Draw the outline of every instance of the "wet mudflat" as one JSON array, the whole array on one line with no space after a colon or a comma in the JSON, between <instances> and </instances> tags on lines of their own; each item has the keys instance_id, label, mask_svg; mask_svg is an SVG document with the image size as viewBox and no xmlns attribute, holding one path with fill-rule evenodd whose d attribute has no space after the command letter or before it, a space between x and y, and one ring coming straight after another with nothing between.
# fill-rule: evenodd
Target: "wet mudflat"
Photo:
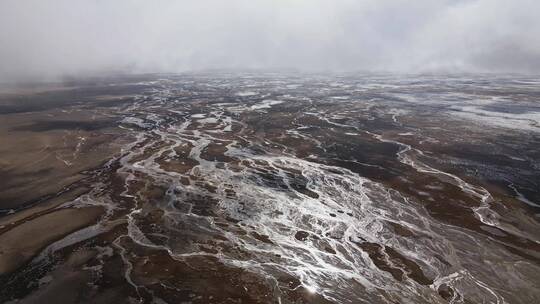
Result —
<instances>
[{"instance_id":1,"label":"wet mudflat","mask_svg":"<svg viewBox=\"0 0 540 304\"><path fill-rule=\"evenodd\" d=\"M79 82L30 90L4 90L0 97L0 262L1 302L43 303L533 303L540 301L540 81L533 78L478 76L443 76L222 74L152 75Z\"/></svg>"}]
</instances>

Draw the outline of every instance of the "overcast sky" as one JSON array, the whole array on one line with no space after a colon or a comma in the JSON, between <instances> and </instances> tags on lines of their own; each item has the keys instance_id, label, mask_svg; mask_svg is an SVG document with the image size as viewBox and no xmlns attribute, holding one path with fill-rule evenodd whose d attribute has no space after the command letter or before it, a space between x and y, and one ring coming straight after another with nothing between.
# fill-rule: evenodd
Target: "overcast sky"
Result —
<instances>
[{"instance_id":1,"label":"overcast sky","mask_svg":"<svg viewBox=\"0 0 540 304\"><path fill-rule=\"evenodd\" d=\"M403 72L441 71L460 72L525 72L540 73L540 0L190 0L131 0L48 0L0 0L0 80L41 79L115 71L138 72L180 72L194 70L231 68L236 69L272 69L291 68L303 70L360 71L376 70Z\"/></svg>"}]
</instances>

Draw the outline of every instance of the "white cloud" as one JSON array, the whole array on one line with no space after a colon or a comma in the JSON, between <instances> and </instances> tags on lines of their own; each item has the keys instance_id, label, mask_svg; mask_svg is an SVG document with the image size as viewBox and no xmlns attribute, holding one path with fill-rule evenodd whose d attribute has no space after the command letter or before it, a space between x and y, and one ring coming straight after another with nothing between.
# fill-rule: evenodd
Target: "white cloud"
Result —
<instances>
[{"instance_id":1,"label":"white cloud","mask_svg":"<svg viewBox=\"0 0 540 304\"><path fill-rule=\"evenodd\" d=\"M52 0L1 0L0 5L0 79L4 81L25 78L38 78L114 70L164 72L219 68L261 68L266 69L289 68L324 70L368 70L417 71L431 70L464 71L540 72L540 18L536 17L540 9L540 2L533 0L454 0L417 0L205 0L189 1L157 0L153 1L103 0L84 1Z\"/></svg>"}]
</instances>

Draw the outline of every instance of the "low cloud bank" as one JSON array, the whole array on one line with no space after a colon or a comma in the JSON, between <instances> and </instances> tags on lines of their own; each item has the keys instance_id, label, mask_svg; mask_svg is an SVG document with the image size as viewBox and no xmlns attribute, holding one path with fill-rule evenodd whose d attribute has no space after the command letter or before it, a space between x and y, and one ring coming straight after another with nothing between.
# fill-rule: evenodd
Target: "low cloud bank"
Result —
<instances>
[{"instance_id":1,"label":"low cloud bank","mask_svg":"<svg viewBox=\"0 0 540 304\"><path fill-rule=\"evenodd\" d=\"M86 1L60 0L2 0L0 4L0 81L34 80L110 72L178 72L209 69L295 69L313 71L474 72L497 72L540 73L540 1L532 0L414 0L208 0L186 1L160 0L153 1L103 0Z\"/></svg>"}]
</instances>

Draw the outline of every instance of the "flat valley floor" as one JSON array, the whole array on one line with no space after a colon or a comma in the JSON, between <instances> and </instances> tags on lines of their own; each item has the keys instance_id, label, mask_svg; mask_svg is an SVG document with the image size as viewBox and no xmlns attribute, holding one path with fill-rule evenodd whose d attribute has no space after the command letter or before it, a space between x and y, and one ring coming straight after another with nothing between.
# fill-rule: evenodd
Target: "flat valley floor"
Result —
<instances>
[{"instance_id":1,"label":"flat valley floor","mask_svg":"<svg viewBox=\"0 0 540 304\"><path fill-rule=\"evenodd\" d=\"M262 73L198 74L125 76L44 85L0 87L0 302L5 303L503 303L540 303L540 79L532 77L481 75L317 75Z\"/></svg>"}]
</instances>

